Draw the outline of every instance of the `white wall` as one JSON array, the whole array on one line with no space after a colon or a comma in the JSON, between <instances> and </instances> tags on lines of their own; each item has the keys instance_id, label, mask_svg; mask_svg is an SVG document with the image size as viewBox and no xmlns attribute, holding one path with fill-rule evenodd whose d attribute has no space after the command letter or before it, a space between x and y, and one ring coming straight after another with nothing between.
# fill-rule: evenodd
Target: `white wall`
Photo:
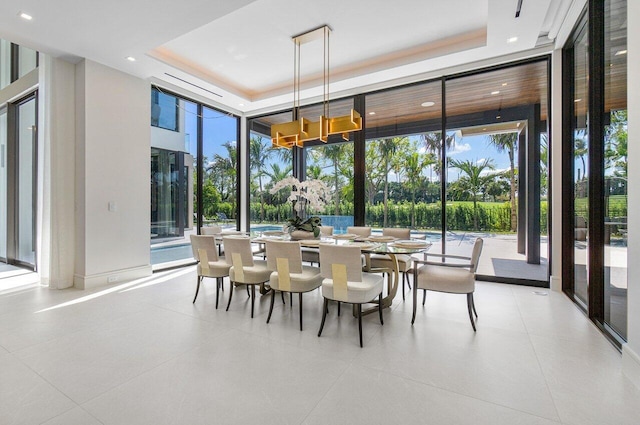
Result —
<instances>
[{"instance_id":1,"label":"white wall","mask_svg":"<svg viewBox=\"0 0 640 425\"><path fill-rule=\"evenodd\" d=\"M551 198L552 202L550 213L552 225L550 286L553 291L562 291L562 217L563 213L562 184L562 73L562 49L556 49L552 54L551 66L552 70L551 89L552 93L551 102L551 136L550 145L551 161L550 168L552 177Z\"/></svg>"},{"instance_id":2,"label":"white wall","mask_svg":"<svg viewBox=\"0 0 640 425\"><path fill-rule=\"evenodd\" d=\"M38 233L39 237L38 252L38 269L43 283L48 283L51 288L63 289L73 285L75 247L75 66L63 60L40 54L39 119L39 142L41 155L39 155L39 184Z\"/></svg>"},{"instance_id":3,"label":"white wall","mask_svg":"<svg viewBox=\"0 0 640 425\"><path fill-rule=\"evenodd\" d=\"M640 179L640 82L637 77L640 73L640 1L628 1L628 55L627 59L628 71L628 121L628 179L629 183L628 192L628 259L628 343L623 348L623 369L625 374L640 388L640 264L636 261L640 256L640 190L638 186Z\"/></svg>"},{"instance_id":4,"label":"white wall","mask_svg":"<svg viewBox=\"0 0 640 425\"><path fill-rule=\"evenodd\" d=\"M84 288L147 275L151 273L149 240L150 204L150 87L148 82L85 59L76 66L76 203L77 207L76 232L76 272L74 282L77 287Z\"/></svg>"}]
</instances>

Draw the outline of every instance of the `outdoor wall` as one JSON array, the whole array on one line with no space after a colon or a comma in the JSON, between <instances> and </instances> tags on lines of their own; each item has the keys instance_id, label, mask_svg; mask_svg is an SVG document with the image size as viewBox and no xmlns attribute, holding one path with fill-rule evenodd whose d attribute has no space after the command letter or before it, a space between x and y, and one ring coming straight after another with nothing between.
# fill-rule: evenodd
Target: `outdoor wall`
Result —
<instances>
[{"instance_id":1,"label":"outdoor wall","mask_svg":"<svg viewBox=\"0 0 640 425\"><path fill-rule=\"evenodd\" d=\"M628 92L628 159L629 163L628 172L629 185L628 190L628 208L630 212L628 216L628 303L628 342L623 348L623 369L626 375L634 382L636 386L640 387L640 264L636 262L640 255L640 186L640 80L635 76L640 75L640 2L630 0L627 4L628 24L627 28L628 34L627 46L628 51L627 64L629 77L627 82Z\"/></svg>"},{"instance_id":2,"label":"outdoor wall","mask_svg":"<svg viewBox=\"0 0 640 425\"><path fill-rule=\"evenodd\" d=\"M150 173L150 87L148 82L85 59L76 66L76 268L74 283L76 287L83 288L117 282L151 274L149 243L150 201L149 177Z\"/></svg>"}]
</instances>

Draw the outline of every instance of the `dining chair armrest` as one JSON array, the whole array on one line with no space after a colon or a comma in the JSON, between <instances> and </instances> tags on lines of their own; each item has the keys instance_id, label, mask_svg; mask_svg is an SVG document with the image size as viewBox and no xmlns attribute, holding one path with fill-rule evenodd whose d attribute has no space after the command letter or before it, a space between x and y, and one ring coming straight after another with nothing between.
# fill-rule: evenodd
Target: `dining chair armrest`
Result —
<instances>
[{"instance_id":1,"label":"dining chair armrest","mask_svg":"<svg viewBox=\"0 0 640 425\"><path fill-rule=\"evenodd\" d=\"M471 259L470 257L457 255L449 254L440 254L434 253L424 252L424 257L431 256L447 259L448 258L453 259L457 259L470 261Z\"/></svg>"},{"instance_id":2,"label":"dining chair armrest","mask_svg":"<svg viewBox=\"0 0 640 425\"><path fill-rule=\"evenodd\" d=\"M440 266L456 268L470 268L472 264L460 263L454 263L438 262L422 260L416 260L414 259L414 267L416 267L415 265L420 264L429 265Z\"/></svg>"}]
</instances>

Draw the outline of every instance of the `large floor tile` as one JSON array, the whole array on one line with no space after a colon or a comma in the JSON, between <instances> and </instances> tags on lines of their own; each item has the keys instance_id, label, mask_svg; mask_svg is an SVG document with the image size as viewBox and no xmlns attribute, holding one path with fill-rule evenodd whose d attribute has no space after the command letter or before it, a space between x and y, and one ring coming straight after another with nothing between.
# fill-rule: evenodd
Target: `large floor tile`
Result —
<instances>
[{"instance_id":1,"label":"large floor tile","mask_svg":"<svg viewBox=\"0 0 640 425\"><path fill-rule=\"evenodd\" d=\"M409 315L394 311L380 332L373 337L368 349L363 351L354 361L359 364L451 391L554 420L559 418L528 335L522 333L497 329L486 329L481 327L475 333L468 323L461 324L431 317L427 320L416 320L414 327L408 324Z\"/></svg>"},{"instance_id":2,"label":"large floor tile","mask_svg":"<svg viewBox=\"0 0 640 425\"><path fill-rule=\"evenodd\" d=\"M234 330L212 342L205 344L114 389L87 403L83 407L105 424L188 424L192 425L217 423L232 424L299 424L326 393L346 368L347 364L257 336Z\"/></svg>"},{"instance_id":3,"label":"large floor tile","mask_svg":"<svg viewBox=\"0 0 640 425\"><path fill-rule=\"evenodd\" d=\"M593 348L575 342L550 338L533 336L532 340L562 421L567 424L582 425L610 424L623 425L638 424L640 419L640 389L636 388L624 375L621 369L620 355L611 345L605 349Z\"/></svg>"},{"instance_id":4,"label":"large floor tile","mask_svg":"<svg viewBox=\"0 0 640 425\"><path fill-rule=\"evenodd\" d=\"M42 425L102 425L102 423L90 415L90 414L80 407L77 407L66 412L50 420L43 423Z\"/></svg>"},{"instance_id":5,"label":"large floor tile","mask_svg":"<svg viewBox=\"0 0 640 425\"><path fill-rule=\"evenodd\" d=\"M552 425L556 422L472 398L364 367L353 365L345 372L304 422L305 425L322 424L403 424L456 425L510 425L514 424L527 425Z\"/></svg>"},{"instance_id":6,"label":"large floor tile","mask_svg":"<svg viewBox=\"0 0 640 425\"><path fill-rule=\"evenodd\" d=\"M23 364L11 354L2 354L0 358L0 423L4 425L39 424L64 412L76 406L76 404L44 379Z\"/></svg>"},{"instance_id":7,"label":"large floor tile","mask_svg":"<svg viewBox=\"0 0 640 425\"><path fill-rule=\"evenodd\" d=\"M195 319L163 309L149 306L145 311L106 323L101 326L82 331L22 350L14 354L75 401L81 403L90 399L174 357L187 351L225 331L224 327Z\"/></svg>"}]
</instances>

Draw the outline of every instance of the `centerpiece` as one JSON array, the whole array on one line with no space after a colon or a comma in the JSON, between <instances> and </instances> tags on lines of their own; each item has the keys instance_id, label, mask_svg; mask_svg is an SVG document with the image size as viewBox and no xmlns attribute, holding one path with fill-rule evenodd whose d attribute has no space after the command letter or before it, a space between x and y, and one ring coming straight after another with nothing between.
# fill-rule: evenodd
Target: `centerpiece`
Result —
<instances>
[{"instance_id":1,"label":"centerpiece","mask_svg":"<svg viewBox=\"0 0 640 425\"><path fill-rule=\"evenodd\" d=\"M290 176L276 183L270 191L272 195L285 188L291 188L291 193L287 200L292 202L293 217L289 218L287 221L286 229L294 240L309 239L318 238L320 234L321 218L317 216L311 216L307 217L309 211L317 211L323 208L330 193L329 189L323 181L315 179L306 180L301 182L296 177Z\"/></svg>"}]
</instances>

